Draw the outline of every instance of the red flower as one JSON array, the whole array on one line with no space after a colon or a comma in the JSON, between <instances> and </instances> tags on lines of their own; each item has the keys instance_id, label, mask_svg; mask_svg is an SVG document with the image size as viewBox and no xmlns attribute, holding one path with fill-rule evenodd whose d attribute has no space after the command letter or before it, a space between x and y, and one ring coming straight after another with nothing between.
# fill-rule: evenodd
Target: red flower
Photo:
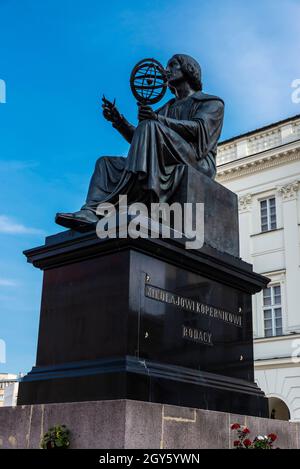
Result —
<instances>
[{"instance_id":1,"label":"red flower","mask_svg":"<svg viewBox=\"0 0 300 469\"><path fill-rule=\"evenodd\" d=\"M268 436L269 439L273 442L277 439L277 435L273 433L270 433Z\"/></svg>"},{"instance_id":2,"label":"red flower","mask_svg":"<svg viewBox=\"0 0 300 469\"><path fill-rule=\"evenodd\" d=\"M231 429L234 430L239 429L240 428L240 424L236 423L235 423L231 425Z\"/></svg>"},{"instance_id":3,"label":"red flower","mask_svg":"<svg viewBox=\"0 0 300 469\"><path fill-rule=\"evenodd\" d=\"M235 440L233 443L234 447L240 446L241 444L239 440Z\"/></svg>"},{"instance_id":4,"label":"red flower","mask_svg":"<svg viewBox=\"0 0 300 469\"><path fill-rule=\"evenodd\" d=\"M252 443L250 439L245 439L243 443L244 443L244 446L249 447Z\"/></svg>"},{"instance_id":5,"label":"red flower","mask_svg":"<svg viewBox=\"0 0 300 469\"><path fill-rule=\"evenodd\" d=\"M250 430L246 427L242 429L243 434L249 434L250 432Z\"/></svg>"}]
</instances>

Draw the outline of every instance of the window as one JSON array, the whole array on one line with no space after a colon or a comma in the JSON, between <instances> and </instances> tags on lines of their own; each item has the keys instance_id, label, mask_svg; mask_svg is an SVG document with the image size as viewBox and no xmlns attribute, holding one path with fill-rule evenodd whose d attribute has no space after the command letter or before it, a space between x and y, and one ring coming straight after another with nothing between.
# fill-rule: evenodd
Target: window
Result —
<instances>
[{"instance_id":1,"label":"window","mask_svg":"<svg viewBox=\"0 0 300 469\"><path fill-rule=\"evenodd\" d=\"M282 317L281 294L281 289L280 285L274 285L264 289L263 292L263 301L264 323L264 329L265 337L278 336L283 334L282 323Z\"/></svg>"},{"instance_id":2,"label":"window","mask_svg":"<svg viewBox=\"0 0 300 469\"><path fill-rule=\"evenodd\" d=\"M275 197L263 200L260 201L261 215L261 228L262 232L269 231L269 230L276 229L277 226L276 221L276 206Z\"/></svg>"}]
</instances>

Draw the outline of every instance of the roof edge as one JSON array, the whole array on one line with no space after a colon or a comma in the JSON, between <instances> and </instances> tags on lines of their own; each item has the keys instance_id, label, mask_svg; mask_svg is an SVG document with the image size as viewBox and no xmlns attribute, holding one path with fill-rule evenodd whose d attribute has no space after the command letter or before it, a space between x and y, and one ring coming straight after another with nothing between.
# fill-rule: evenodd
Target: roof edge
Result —
<instances>
[{"instance_id":1,"label":"roof edge","mask_svg":"<svg viewBox=\"0 0 300 469\"><path fill-rule=\"evenodd\" d=\"M272 128L285 123L294 121L300 118L300 114L297 114L293 116L276 122L271 124L266 125L262 127L240 134L236 136L231 137L228 139L219 142L217 146L222 145L230 143L238 139L239 139L253 135L258 132L265 131Z\"/></svg>"}]
</instances>

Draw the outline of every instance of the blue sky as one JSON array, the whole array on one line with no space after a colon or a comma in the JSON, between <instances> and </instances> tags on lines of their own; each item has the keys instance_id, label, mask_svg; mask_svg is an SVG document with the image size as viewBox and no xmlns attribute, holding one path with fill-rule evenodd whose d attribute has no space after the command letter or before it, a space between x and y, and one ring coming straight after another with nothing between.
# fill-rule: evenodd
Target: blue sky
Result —
<instances>
[{"instance_id":1,"label":"blue sky","mask_svg":"<svg viewBox=\"0 0 300 469\"><path fill-rule=\"evenodd\" d=\"M53 222L56 211L74 211L82 205L95 161L100 155L126 155L128 146L102 117L99 108L102 92L109 98L116 97L120 110L133 122L136 118L136 104L129 88L129 75L136 62L145 57L153 57L164 63L175 53L187 53L198 59L202 66L204 91L221 96L227 102L222 140L278 120L300 113L300 106L291 102L291 82L300 76L300 0L153 0L149 1L89 0L0 0L0 79L5 80L7 89L6 104L0 104L0 338L6 341L7 361L0 364L0 372L26 372L34 365L38 326L42 273L27 263L22 251L43 243L44 237L60 230Z\"/></svg>"}]
</instances>

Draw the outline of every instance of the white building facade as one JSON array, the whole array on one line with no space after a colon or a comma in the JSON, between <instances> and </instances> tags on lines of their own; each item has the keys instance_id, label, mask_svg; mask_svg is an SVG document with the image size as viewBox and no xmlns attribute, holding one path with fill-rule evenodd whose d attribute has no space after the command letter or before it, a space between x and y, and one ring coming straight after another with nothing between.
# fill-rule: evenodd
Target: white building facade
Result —
<instances>
[{"instance_id":1,"label":"white building facade","mask_svg":"<svg viewBox=\"0 0 300 469\"><path fill-rule=\"evenodd\" d=\"M255 379L269 399L270 417L300 422L300 115L291 118L228 140L219 144L217 162L218 168L217 181L224 185L237 194L239 198L240 250L241 259L252 264L255 271L271 278L268 288L253 297L253 320L255 367Z\"/></svg>"},{"instance_id":2,"label":"white building facade","mask_svg":"<svg viewBox=\"0 0 300 469\"><path fill-rule=\"evenodd\" d=\"M18 380L18 376L15 374L4 373L0 373L0 407L11 406L15 406L17 402L18 388L19 383Z\"/></svg>"}]
</instances>

